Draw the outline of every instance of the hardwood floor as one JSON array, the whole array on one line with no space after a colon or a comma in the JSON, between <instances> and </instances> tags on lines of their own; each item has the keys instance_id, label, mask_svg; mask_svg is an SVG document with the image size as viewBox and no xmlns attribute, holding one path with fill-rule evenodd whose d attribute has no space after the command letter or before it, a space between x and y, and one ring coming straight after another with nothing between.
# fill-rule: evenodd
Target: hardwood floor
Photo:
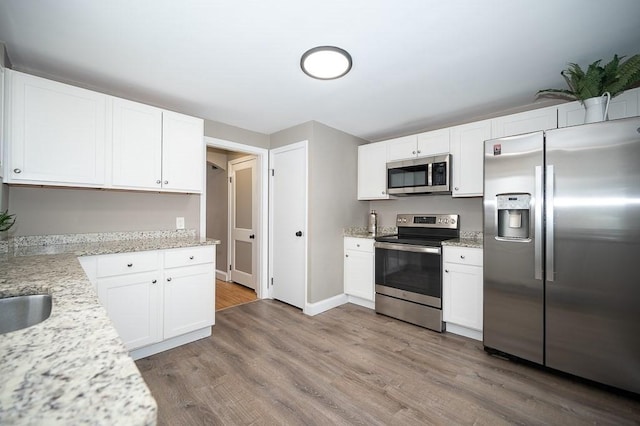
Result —
<instances>
[{"instance_id":1,"label":"hardwood floor","mask_svg":"<svg viewBox=\"0 0 640 426\"><path fill-rule=\"evenodd\" d=\"M211 337L137 361L138 366L158 403L160 425L263 424L298 424L303 425L349 424L372 425L458 424L498 425L504 424L563 425L601 424L618 425L640 424L640 401L636 399L543 370L488 355L483 351L481 342L449 334L440 334L376 314L372 311L352 304L344 305L314 317L305 316L297 309L277 301L261 300L218 312Z\"/></svg>"},{"instance_id":2,"label":"hardwood floor","mask_svg":"<svg viewBox=\"0 0 640 426\"><path fill-rule=\"evenodd\" d=\"M216 294L215 309L218 311L230 307L258 300L255 291L249 288L235 283L222 281L216 279Z\"/></svg>"}]
</instances>

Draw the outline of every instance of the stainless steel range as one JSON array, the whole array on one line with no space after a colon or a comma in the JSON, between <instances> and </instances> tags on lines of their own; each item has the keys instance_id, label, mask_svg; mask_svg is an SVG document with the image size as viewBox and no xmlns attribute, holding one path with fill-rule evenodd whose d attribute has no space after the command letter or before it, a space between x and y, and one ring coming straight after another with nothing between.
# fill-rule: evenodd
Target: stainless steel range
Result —
<instances>
[{"instance_id":1,"label":"stainless steel range","mask_svg":"<svg viewBox=\"0 0 640 426\"><path fill-rule=\"evenodd\" d=\"M396 221L398 233L394 235L376 237L375 245L375 287L376 291L375 304L376 312L440 332L443 331L442 312L442 241L459 238L459 215L423 214L399 214Z\"/></svg>"}]
</instances>

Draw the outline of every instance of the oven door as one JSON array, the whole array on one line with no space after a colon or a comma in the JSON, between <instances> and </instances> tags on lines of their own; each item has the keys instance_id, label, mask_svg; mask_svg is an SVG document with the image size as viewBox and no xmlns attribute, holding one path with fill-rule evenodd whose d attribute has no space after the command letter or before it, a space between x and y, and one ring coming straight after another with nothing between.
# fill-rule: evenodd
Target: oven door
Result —
<instances>
[{"instance_id":1,"label":"oven door","mask_svg":"<svg viewBox=\"0 0 640 426\"><path fill-rule=\"evenodd\" d=\"M442 308L442 271L441 248L381 242L374 243L375 251L375 276L376 292L392 297L410 301L440 309Z\"/></svg>"}]
</instances>

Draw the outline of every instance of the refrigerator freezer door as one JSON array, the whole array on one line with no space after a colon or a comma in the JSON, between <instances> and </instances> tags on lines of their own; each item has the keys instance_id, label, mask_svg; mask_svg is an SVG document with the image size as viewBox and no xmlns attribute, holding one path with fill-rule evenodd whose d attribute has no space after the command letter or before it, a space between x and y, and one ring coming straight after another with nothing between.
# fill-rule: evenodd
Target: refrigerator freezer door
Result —
<instances>
[{"instance_id":1,"label":"refrigerator freezer door","mask_svg":"<svg viewBox=\"0 0 640 426\"><path fill-rule=\"evenodd\" d=\"M544 299L542 275L542 194L543 132L485 141L484 219L484 324L483 338L485 347L501 351L539 364L543 363ZM509 226L522 225L524 217L528 217L528 232L517 232ZM529 199L529 210L525 214L519 202ZM520 214L520 218L512 218L515 211ZM512 208L499 214L500 208ZM498 226L500 219L509 221ZM500 235L507 230L513 234ZM516 203L509 207L508 202ZM519 234L521 238L513 238Z\"/></svg>"},{"instance_id":2,"label":"refrigerator freezer door","mask_svg":"<svg viewBox=\"0 0 640 426\"><path fill-rule=\"evenodd\" d=\"M546 133L547 169L553 165L553 188L547 187L547 197L554 196L551 212L554 226L547 229L547 275L546 292L546 366L617 387L640 393L640 243L640 117L554 130ZM553 244L553 251L549 252L549 244Z\"/></svg>"}]
</instances>

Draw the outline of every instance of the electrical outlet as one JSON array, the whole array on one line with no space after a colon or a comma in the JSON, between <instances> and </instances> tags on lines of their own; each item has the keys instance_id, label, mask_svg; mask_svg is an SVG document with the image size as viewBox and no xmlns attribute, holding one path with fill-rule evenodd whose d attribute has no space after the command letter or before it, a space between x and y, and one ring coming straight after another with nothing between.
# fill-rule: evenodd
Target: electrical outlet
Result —
<instances>
[{"instance_id":1,"label":"electrical outlet","mask_svg":"<svg viewBox=\"0 0 640 426\"><path fill-rule=\"evenodd\" d=\"M176 217L176 229L179 230L184 230L185 228L185 218L183 217Z\"/></svg>"}]
</instances>

